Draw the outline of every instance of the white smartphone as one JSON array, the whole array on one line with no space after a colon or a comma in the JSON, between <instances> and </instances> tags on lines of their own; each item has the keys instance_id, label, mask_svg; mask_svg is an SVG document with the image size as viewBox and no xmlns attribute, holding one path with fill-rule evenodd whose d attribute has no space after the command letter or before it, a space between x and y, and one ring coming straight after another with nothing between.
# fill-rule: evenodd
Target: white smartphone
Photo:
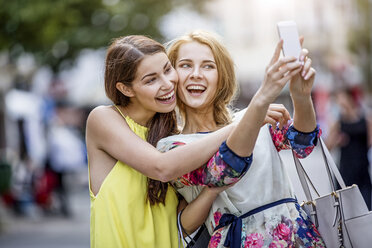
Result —
<instances>
[{"instance_id":1,"label":"white smartphone","mask_svg":"<svg viewBox=\"0 0 372 248\"><path fill-rule=\"evenodd\" d=\"M299 37L296 23L293 21L282 21L277 23L277 27L279 35L280 38L283 39L283 45L282 49L284 57L293 56L297 58L298 61L301 51L301 46L299 41Z\"/></svg>"}]
</instances>

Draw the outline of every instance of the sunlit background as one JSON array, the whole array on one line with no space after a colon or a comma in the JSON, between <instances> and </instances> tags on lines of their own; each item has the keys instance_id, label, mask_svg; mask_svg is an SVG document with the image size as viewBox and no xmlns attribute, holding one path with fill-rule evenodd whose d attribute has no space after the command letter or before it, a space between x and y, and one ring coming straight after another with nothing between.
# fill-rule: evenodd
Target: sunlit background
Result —
<instances>
[{"instance_id":1,"label":"sunlit background","mask_svg":"<svg viewBox=\"0 0 372 248\"><path fill-rule=\"evenodd\" d=\"M189 1L171 0L63 0L58 1L40 0L18 0L10 1L0 0L0 163L0 247L89 247L89 201L84 143L85 119L91 109L100 104L109 104L104 92L103 77L105 49L113 38L130 34L142 34L147 35L163 43L194 29L203 29L220 34L234 59L241 92L235 106L240 108L246 106L261 82L265 68L271 57L278 39L276 23L283 20L296 20L299 32L305 39L304 45L309 51L317 74L313 95L319 122L326 136L329 125L337 116L337 108L333 107L331 95L335 89L346 87L356 89L362 97L362 106L370 114L372 106L372 0L193 0ZM66 192L58 192L58 177L47 174L50 169L64 178ZM59 169L57 160L70 158L70 166L66 169ZM277 99L290 108L288 90ZM70 156L55 157L56 149L60 149ZM69 197L68 206L64 206L64 197ZM56 241L63 243L59 246L55 245Z\"/></svg>"}]
</instances>

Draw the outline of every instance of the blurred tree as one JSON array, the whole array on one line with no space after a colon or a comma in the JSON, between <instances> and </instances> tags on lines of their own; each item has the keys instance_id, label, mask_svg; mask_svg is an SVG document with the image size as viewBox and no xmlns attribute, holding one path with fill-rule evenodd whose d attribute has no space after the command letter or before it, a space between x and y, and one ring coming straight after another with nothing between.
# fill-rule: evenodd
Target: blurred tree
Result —
<instances>
[{"instance_id":1,"label":"blurred tree","mask_svg":"<svg viewBox=\"0 0 372 248\"><path fill-rule=\"evenodd\" d=\"M0 83L0 152L6 147L5 140L4 111L4 94L11 86L18 73L15 64L18 57L27 53L32 54L36 61L36 66L49 65L56 73L63 67L73 65L74 59L83 48L97 48L107 46L112 38L132 34L144 34L163 42L158 27L158 23L161 17L177 6L187 4L200 11L203 7L203 3L209 0L191 0L187 1L175 0L60 0L53 1L47 0L0 0L0 72L2 79ZM10 82L5 85L4 74L9 74ZM7 58L6 65L2 57L3 51Z\"/></svg>"},{"instance_id":2,"label":"blurred tree","mask_svg":"<svg viewBox=\"0 0 372 248\"><path fill-rule=\"evenodd\" d=\"M356 18L356 24L353 29L350 30L349 35L349 46L350 50L358 56L363 73L364 78L367 89L370 94L372 93L372 0L356 0L355 2L357 6L358 14Z\"/></svg>"},{"instance_id":3,"label":"blurred tree","mask_svg":"<svg viewBox=\"0 0 372 248\"><path fill-rule=\"evenodd\" d=\"M10 1L0 0L0 18L1 22L0 31L0 51L8 50L12 61L26 51L34 55L38 64L48 64L57 72L61 63L71 62L83 48L96 48L106 46L112 38L130 34L144 34L161 41L162 38L157 26L159 19L176 5L183 4L178 0L93 0L61 0L57 1L43 0L14 0ZM203 1L189 1L200 9Z\"/></svg>"}]
</instances>

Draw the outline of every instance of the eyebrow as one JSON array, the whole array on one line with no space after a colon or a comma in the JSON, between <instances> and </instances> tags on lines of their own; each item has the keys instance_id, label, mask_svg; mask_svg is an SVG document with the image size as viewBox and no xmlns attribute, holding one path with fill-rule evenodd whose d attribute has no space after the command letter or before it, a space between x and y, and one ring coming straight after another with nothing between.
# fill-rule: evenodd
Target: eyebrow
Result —
<instances>
[{"instance_id":1,"label":"eyebrow","mask_svg":"<svg viewBox=\"0 0 372 248\"><path fill-rule=\"evenodd\" d=\"M144 78L158 74L156 72L152 72L154 73L150 73L145 75L141 78L141 82ZM167 67L170 62L168 60L163 67L163 70Z\"/></svg>"},{"instance_id":2,"label":"eyebrow","mask_svg":"<svg viewBox=\"0 0 372 248\"><path fill-rule=\"evenodd\" d=\"M201 62L206 63L212 63L216 64L216 62L212 60L204 60ZM184 61L188 62L192 62L192 60L190 59L181 59L177 62L184 62Z\"/></svg>"}]
</instances>

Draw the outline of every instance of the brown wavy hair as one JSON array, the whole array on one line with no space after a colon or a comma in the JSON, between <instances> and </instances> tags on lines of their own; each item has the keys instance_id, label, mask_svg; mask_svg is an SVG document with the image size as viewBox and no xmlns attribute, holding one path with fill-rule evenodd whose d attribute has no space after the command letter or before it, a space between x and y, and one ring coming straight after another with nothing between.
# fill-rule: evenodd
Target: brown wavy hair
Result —
<instances>
[{"instance_id":1,"label":"brown wavy hair","mask_svg":"<svg viewBox=\"0 0 372 248\"><path fill-rule=\"evenodd\" d=\"M157 42L147 37L138 35L132 35L114 39L107 51L105 66L105 79L104 77L106 95L113 103L124 107L131 104L130 98L121 93L115 86L119 81L129 87L131 87L136 75L137 70L140 63L146 55L152 55L158 53L166 53L164 46ZM149 120L146 126L148 127L147 141L154 146L155 146L160 139L176 133L177 129L176 115L174 110L168 113L156 113L153 118ZM159 203L165 204L165 199L168 188L168 183L164 183L160 181L148 178L147 200L153 205Z\"/></svg>"},{"instance_id":2,"label":"brown wavy hair","mask_svg":"<svg viewBox=\"0 0 372 248\"><path fill-rule=\"evenodd\" d=\"M205 31L197 30L169 42L167 46L167 54L172 65L176 68L176 65L178 57L178 52L181 46L186 43L195 42L206 45L210 48L214 57L216 63L218 74L218 79L217 88L214 98L213 96L214 112L214 120L218 126L225 126L231 122L231 106L237 95L239 89L235 74L235 70L234 63L228 51L218 36L214 34ZM185 124L186 116L185 105L178 99L177 105L178 105L183 122Z\"/></svg>"}]
</instances>

